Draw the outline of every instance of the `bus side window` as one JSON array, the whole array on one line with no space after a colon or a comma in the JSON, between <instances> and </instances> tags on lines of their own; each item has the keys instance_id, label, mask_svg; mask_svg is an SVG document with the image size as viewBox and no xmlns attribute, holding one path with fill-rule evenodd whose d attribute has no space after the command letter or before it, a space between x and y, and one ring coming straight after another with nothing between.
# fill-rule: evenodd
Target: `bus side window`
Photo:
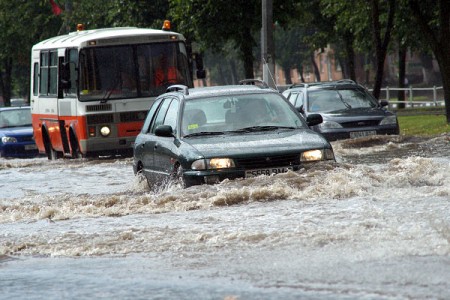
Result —
<instances>
[{"instance_id":1,"label":"bus side window","mask_svg":"<svg viewBox=\"0 0 450 300\"><path fill-rule=\"evenodd\" d=\"M34 63L33 68L33 95L36 96L38 95L38 91L39 75L39 65L38 63Z\"/></svg>"},{"instance_id":2,"label":"bus side window","mask_svg":"<svg viewBox=\"0 0 450 300\"><path fill-rule=\"evenodd\" d=\"M57 95L57 82L58 78L57 74L58 68L58 60L57 51L42 51L40 57L40 71L39 94L44 96L49 95Z\"/></svg>"},{"instance_id":3,"label":"bus side window","mask_svg":"<svg viewBox=\"0 0 450 300\"><path fill-rule=\"evenodd\" d=\"M39 94L42 95L47 95L48 93L48 87L49 67L49 52L41 52L40 57L40 70L39 75L40 73L39 90Z\"/></svg>"}]
</instances>

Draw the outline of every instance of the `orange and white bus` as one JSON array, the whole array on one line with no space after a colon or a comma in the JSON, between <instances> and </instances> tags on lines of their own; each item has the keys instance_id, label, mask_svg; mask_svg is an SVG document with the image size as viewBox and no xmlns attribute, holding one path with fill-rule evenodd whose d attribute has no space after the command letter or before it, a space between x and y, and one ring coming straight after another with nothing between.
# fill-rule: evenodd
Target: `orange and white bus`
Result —
<instances>
[{"instance_id":1,"label":"orange and white bus","mask_svg":"<svg viewBox=\"0 0 450 300\"><path fill-rule=\"evenodd\" d=\"M60 157L70 157L75 158L93 156L119 154L128 156L132 154L132 144L141 128L149 108L154 98L165 91L168 85L181 84L192 87L193 83L189 57L183 35L171 31L128 27L90 30L82 30L44 40L33 46L32 51L31 93L30 98L34 136L40 153L47 155L50 160ZM197 74L205 74L201 69Z\"/></svg>"}]
</instances>

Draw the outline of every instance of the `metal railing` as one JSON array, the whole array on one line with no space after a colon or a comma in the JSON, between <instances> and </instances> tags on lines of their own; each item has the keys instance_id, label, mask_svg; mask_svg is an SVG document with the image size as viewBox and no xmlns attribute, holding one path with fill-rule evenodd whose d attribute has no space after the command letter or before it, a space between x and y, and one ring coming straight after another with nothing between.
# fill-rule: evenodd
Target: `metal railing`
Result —
<instances>
[{"instance_id":1,"label":"metal railing","mask_svg":"<svg viewBox=\"0 0 450 300\"><path fill-rule=\"evenodd\" d=\"M399 103L405 103L405 107L426 107L430 106L439 107L445 107L445 102L443 96L443 86L435 86L426 88L416 87L410 86L405 88L391 87L387 86L381 89L380 94L380 100L387 100L389 103L389 108L397 108ZM405 97L406 99L402 101L396 100L391 100L391 97L397 98L396 92L405 90L406 94ZM277 87L280 92L282 92L292 85L278 85ZM416 97L424 98L424 100L420 100L414 99ZM371 93L374 90L366 87Z\"/></svg>"},{"instance_id":2,"label":"metal railing","mask_svg":"<svg viewBox=\"0 0 450 300\"><path fill-rule=\"evenodd\" d=\"M441 90L444 90L442 86L438 87L434 86L433 87L425 88L414 87L410 86L406 88L395 88L387 86L387 87L381 89L380 98L389 102L389 107L396 108L399 103L405 103L405 107L410 107L433 106L445 106L445 103L443 99L439 99L439 94ZM405 91L406 93L404 101L395 100L391 100L391 92ZM424 97L424 100L413 100L417 96ZM372 92L374 89L367 89ZM396 92L395 94L395 98L397 97Z\"/></svg>"}]
</instances>

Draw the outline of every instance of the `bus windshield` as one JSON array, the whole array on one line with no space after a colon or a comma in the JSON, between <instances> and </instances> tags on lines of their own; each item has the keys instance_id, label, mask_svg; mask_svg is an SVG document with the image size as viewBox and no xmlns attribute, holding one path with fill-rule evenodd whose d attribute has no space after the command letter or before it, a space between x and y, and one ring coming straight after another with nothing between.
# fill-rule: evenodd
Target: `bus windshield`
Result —
<instances>
[{"instance_id":1,"label":"bus windshield","mask_svg":"<svg viewBox=\"0 0 450 300\"><path fill-rule=\"evenodd\" d=\"M193 86L189 68L187 53L183 43L175 42L160 43L87 48L80 50L79 71L80 85L79 89L80 101L117 99L156 96L161 95L170 84L182 84L191 87Z\"/></svg>"}]
</instances>

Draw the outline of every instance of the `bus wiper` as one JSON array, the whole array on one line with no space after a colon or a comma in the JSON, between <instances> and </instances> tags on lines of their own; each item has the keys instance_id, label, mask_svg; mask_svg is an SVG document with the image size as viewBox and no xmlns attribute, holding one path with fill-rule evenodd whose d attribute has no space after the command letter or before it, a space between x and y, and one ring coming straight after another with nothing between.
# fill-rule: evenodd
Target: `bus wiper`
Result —
<instances>
[{"instance_id":1,"label":"bus wiper","mask_svg":"<svg viewBox=\"0 0 450 300\"><path fill-rule=\"evenodd\" d=\"M100 101L100 103L106 103L109 99L113 91L116 90L119 86L121 82L121 81L120 77L118 77L110 89L107 90L104 96Z\"/></svg>"},{"instance_id":2,"label":"bus wiper","mask_svg":"<svg viewBox=\"0 0 450 300\"><path fill-rule=\"evenodd\" d=\"M225 133L223 132L207 132L201 131L203 132L198 132L185 135L183 136L186 137L200 136L211 135L222 135Z\"/></svg>"}]
</instances>

